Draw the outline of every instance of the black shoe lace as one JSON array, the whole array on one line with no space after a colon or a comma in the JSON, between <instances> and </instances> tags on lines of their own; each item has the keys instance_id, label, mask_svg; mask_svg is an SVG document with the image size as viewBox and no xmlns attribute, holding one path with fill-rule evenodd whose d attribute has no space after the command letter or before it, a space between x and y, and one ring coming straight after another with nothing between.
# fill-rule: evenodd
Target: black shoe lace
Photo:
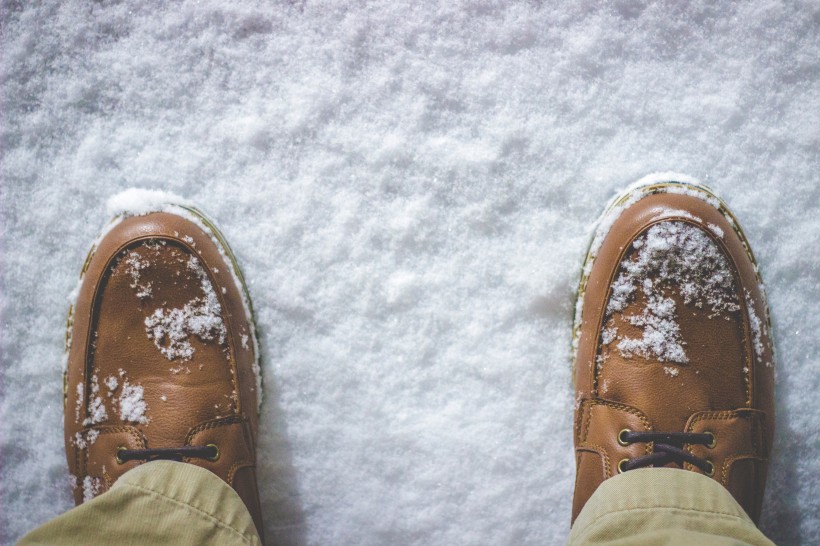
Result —
<instances>
[{"instance_id":1,"label":"black shoe lace","mask_svg":"<svg viewBox=\"0 0 820 546\"><path fill-rule=\"evenodd\" d=\"M675 432L657 432L651 431L637 432L624 429L618 435L619 444L626 445L634 443L653 443L653 453L639 457L621 460L618 466L619 471L624 472L629 470L651 466L663 466L670 463L682 464L686 462L702 470L706 474L711 476L714 471L714 465L709 460L696 456L681 448L685 444L695 444L702 445L712 448L715 444L715 435L709 432L701 433Z\"/></svg>"},{"instance_id":2,"label":"black shoe lace","mask_svg":"<svg viewBox=\"0 0 820 546\"><path fill-rule=\"evenodd\" d=\"M135 450L127 449L123 447L118 448L116 457L117 462L121 464L128 461L137 460L152 460L163 459L180 461L184 458L201 458L216 461L219 457L219 451L216 445L212 444L204 446L186 446L174 448L139 449Z\"/></svg>"}]
</instances>

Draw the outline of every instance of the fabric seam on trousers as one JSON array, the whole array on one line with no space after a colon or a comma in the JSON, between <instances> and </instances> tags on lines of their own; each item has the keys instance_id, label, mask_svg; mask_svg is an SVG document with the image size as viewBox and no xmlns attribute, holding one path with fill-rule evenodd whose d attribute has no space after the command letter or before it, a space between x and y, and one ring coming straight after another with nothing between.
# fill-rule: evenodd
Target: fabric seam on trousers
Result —
<instances>
[{"instance_id":1,"label":"fabric seam on trousers","mask_svg":"<svg viewBox=\"0 0 820 546\"><path fill-rule=\"evenodd\" d=\"M682 508L678 506L652 506L648 507L631 508L615 510L599 516L589 523L584 526L584 529L578 539L579 541L591 532L592 528L605 518L619 514L633 512L642 512L649 511L654 513L662 510L667 511L674 511L688 513L705 514L714 517L724 518L741 521L748 524L748 520L742 516L734 514L710 510L706 510L694 508Z\"/></svg>"},{"instance_id":2,"label":"fabric seam on trousers","mask_svg":"<svg viewBox=\"0 0 820 546\"><path fill-rule=\"evenodd\" d=\"M169 496L149 488L144 487L133 483L125 483L123 486L135 488L157 496L186 508L214 522L219 526L224 528L236 534L247 544L254 544L253 540L248 538L241 532L212 514Z\"/></svg>"}]
</instances>

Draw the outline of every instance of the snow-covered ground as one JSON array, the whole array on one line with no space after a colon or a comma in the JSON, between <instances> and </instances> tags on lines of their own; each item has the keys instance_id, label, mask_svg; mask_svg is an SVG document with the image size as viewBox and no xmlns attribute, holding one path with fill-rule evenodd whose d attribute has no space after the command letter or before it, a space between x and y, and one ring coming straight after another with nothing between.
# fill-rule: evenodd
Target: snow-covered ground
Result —
<instances>
[{"instance_id":1,"label":"snow-covered ground","mask_svg":"<svg viewBox=\"0 0 820 546\"><path fill-rule=\"evenodd\" d=\"M820 299L820 7L817 2L626 1L520 2L497 0L339 2L228 2L217 0L170 2L3 1L1 11L2 114L0 409L0 541L7 543L71 506L62 438L61 358L67 301L89 245L106 220L105 200L126 187L166 189L191 199L219 222L244 268L258 317L266 394L259 451L261 487L269 537L279 529L299 544L555 544L567 536L574 472L571 435L570 336L574 290L591 225L615 190L656 169L683 171L711 185L739 215L761 264L773 314L777 359L778 426L762 529L780 544L820 543L819 303Z\"/></svg>"}]
</instances>

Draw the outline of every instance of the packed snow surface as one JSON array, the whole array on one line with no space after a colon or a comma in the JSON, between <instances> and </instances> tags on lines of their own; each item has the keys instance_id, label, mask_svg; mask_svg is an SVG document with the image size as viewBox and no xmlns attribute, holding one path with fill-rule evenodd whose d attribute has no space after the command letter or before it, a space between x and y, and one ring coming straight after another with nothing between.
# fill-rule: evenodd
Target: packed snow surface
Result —
<instances>
[{"instance_id":1,"label":"packed snow surface","mask_svg":"<svg viewBox=\"0 0 820 546\"><path fill-rule=\"evenodd\" d=\"M820 458L818 454L820 367L820 257L820 86L820 14L816 2L513 2L497 0L276 2L10 2L0 3L0 276L0 484L0 543L7 543L72 506L63 447L61 360L67 302L89 247L118 208L133 206L133 198L106 208L107 199L130 187L180 195L217 220L244 270L258 319L264 381L258 473L267 535L306 544L557 544L568 534L574 474L571 425L570 334L576 284L594 223L616 191L656 170L685 172L709 185L733 208L749 237L768 290L777 356L777 429L761 528L780 544L820 544ZM146 211L167 199L138 193ZM112 412L116 401L101 383L101 396Z\"/></svg>"}]
</instances>

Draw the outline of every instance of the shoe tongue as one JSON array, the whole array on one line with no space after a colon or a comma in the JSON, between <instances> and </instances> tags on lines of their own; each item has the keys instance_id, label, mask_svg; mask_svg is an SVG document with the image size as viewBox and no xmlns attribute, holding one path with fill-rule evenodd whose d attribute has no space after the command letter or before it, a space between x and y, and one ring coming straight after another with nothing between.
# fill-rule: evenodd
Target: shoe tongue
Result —
<instances>
[{"instance_id":1,"label":"shoe tongue","mask_svg":"<svg viewBox=\"0 0 820 546\"><path fill-rule=\"evenodd\" d=\"M640 289L628 304L608 319L604 329L597 374L598 397L635 407L646 415L657 431L672 432L683 431L691 415L697 412L715 410L731 410L747 406L748 390L748 372L742 324L739 311L725 311L716 315L711 309L685 302L679 291L667 290L648 296Z\"/></svg>"}]
</instances>

